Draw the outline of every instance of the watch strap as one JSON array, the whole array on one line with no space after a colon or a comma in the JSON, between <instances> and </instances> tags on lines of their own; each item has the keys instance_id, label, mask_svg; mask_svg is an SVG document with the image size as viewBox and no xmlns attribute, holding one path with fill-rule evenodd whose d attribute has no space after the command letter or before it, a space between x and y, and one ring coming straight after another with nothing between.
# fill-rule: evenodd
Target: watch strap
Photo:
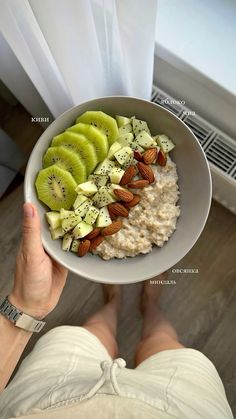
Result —
<instances>
[{"instance_id":1,"label":"watch strap","mask_svg":"<svg viewBox=\"0 0 236 419\"><path fill-rule=\"evenodd\" d=\"M35 332L37 333L41 331L45 324L45 322L40 320L38 320L27 314L23 312L8 301L8 296L1 301L0 306L0 313L10 321L18 327L30 332Z\"/></svg>"}]
</instances>

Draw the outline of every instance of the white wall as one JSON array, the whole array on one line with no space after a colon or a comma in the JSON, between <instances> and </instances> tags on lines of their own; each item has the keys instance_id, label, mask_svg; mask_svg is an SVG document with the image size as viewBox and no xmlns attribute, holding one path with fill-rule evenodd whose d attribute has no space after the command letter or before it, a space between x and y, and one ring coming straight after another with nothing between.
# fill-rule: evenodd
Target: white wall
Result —
<instances>
[{"instance_id":1,"label":"white wall","mask_svg":"<svg viewBox=\"0 0 236 419\"><path fill-rule=\"evenodd\" d=\"M236 63L236 49L235 45L236 37L236 0L158 0L158 10L156 34L156 40L161 46L177 56L210 79L230 92L236 95L236 79L235 75Z\"/></svg>"}]
</instances>

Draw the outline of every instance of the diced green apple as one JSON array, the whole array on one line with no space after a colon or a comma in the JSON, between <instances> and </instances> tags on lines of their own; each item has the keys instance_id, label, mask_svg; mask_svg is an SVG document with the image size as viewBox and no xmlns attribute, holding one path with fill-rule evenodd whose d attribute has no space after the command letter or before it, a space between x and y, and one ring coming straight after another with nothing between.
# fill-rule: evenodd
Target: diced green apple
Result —
<instances>
[{"instance_id":1,"label":"diced green apple","mask_svg":"<svg viewBox=\"0 0 236 419\"><path fill-rule=\"evenodd\" d=\"M60 212L60 216L61 220L62 220L66 218L70 217L74 215L74 211L65 210L64 208L61 208Z\"/></svg>"},{"instance_id":2,"label":"diced green apple","mask_svg":"<svg viewBox=\"0 0 236 419\"><path fill-rule=\"evenodd\" d=\"M150 135L145 131L141 131L137 136L136 138L136 142L137 144L145 149L147 149L151 147L155 147L156 145L156 143Z\"/></svg>"},{"instance_id":3,"label":"diced green apple","mask_svg":"<svg viewBox=\"0 0 236 419\"><path fill-rule=\"evenodd\" d=\"M117 142L121 144L123 146L130 146L130 145L134 139L134 137L133 133L125 133L127 134L123 134L118 137Z\"/></svg>"},{"instance_id":4,"label":"diced green apple","mask_svg":"<svg viewBox=\"0 0 236 419\"><path fill-rule=\"evenodd\" d=\"M91 199L87 199L86 201L81 204L77 209L76 207L75 214L81 216L79 217L84 217L92 204L92 203Z\"/></svg>"},{"instance_id":5,"label":"diced green apple","mask_svg":"<svg viewBox=\"0 0 236 419\"><path fill-rule=\"evenodd\" d=\"M117 141L113 143L110 148L108 152L108 154L107 158L111 160L115 159L114 154L122 148L122 145L118 142Z\"/></svg>"},{"instance_id":6,"label":"diced green apple","mask_svg":"<svg viewBox=\"0 0 236 419\"><path fill-rule=\"evenodd\" d=\"M79 246L80 242L79 240L75 239L72 241L71 248L70 250L73 252L77 253L78 251Z\"/></svg>"},{"instance_id":7,"label":"diced green apple","mask_svg":"<svg viewBox=\"0 0 236 419\"><path fill-rule=\"evenodd\" d=\"M142 153L144 152L144 148L142 147L135 141L135 140L131 142L129 146L130 146L130 148L134 151L140 151L138 152Z\"/></svg>"},{"instance_id":8,"label":"diced green apple","mask_svg":"<svg viewBox=\"0 0 236 419\"><path fill-rule=\"evenodd\" d=\"M86 201L88 200L88 197L84 195L80 194L79 194L76 199L73 205L73 208L76 209Z\"/></svg>"},{"instance_id":9,"label":"diced green apple","mask_svg":"<svg viewBox=\"0 0 236 419\"><path fill-rule=\"evenodd\" d=\"M56 229L56 228L60 227L61 223L61 220L60 213L55 211L51 211L46 213L46 218L48 223L52 229Z\"/></svg>"},{"instance_id":10,"label":"diced green apple","mask_svg":"<svg viewBox=\"0 0 236 419\"><path fill-rule=\"evenodd\" d=\"M109 179L109 177L108 175L104 175L94 174L89 176L88 180L90 180L95 183L98 189L101 187L106 185Z\"/></svg>"},{"instance_id":11,"label":"diced green apple","mask_svg":"<svg viewBox=\"0 0 236 419\"><path fill-rule=\"evenodd\" d=\"M154 137L158 146L160 146L162 150L166 153L170 152L175 146L175 144L171 141L169 137L163 134L162 134Z\"/></svg>"},{"instance_id":12,"label":"diced green apple","mask_svg":"<svg viewBox=\"0 0 236 419\"><path fill-rule=\"evenodd\" d=\"M111 224L112 223L107 206L104 206L104 207L100 209L98 217L97 216L96 227L102 228L100 227L105 227Z\"/></svg>"},{"instance_id":13,"label":"diced green apple","mask_svg":"<svg viewBox=\"0 0 236 419\"><path fill-rule=\"evenodd\" d=\"M98 190L97 187L94 182L90 181L88 181L83 183L82 183L77 186L76 191L78 193L86 196L90 196L94 195L97 191Z\"/></svg>"},{"instance_id":14,"label":"diced green apple","mask_svg":"<svg viewBox=\"0 0 236 419\"><path fill-rule=\"evenodd\" d=\"M93 230L93 226L92 226L88 224L84 221L81 221L73 230L73 234L74 238L79 239L77 238L82 238L86 236L88 234Z\"/></svg>"},{"instance_id":15,"label":"diced green apple","mask_svg":"<svg viewBox=\"0 0 236 419\"><path fill-rule=\"evenodd\" d=\"M93 200L94 205L98 208L102 208L102 207L107 205L113 202L115 202L115 200L108 191L108 186L104 186L100 188L98 192L94 195Z\"/></svg>"},{"instance_id":16,"label":"diced green apple","mask_svg":"<svg viewBox=\"0 0 236 419\"><path fill-rule=\"evenodd\" d=\"M84 221L89 224L92 225L94 224L99 214L99 210L94 206L91 206L87 212L85 216Z\"/></svg>"},{"instance_id":17,"label":"diced green apple","mask_svg":"<svg viewBox=\"0 0 236 419\"><path fill-rule=\"evenodd\" d=\"M139 119L134 118L133 117L132 122L133 131L136 137L141 131L145 131L149 134L150 134L150 130L149 129L146 121L139 120Z\"/></svg>"},{"instance_id":18,"label":"diced green apple","mask_svg":"<svg viewBox=\"0 0 236 419\"><path fill-rule=\"evenodd\" d=\"M71 244L73 240L72 234L68 233L64 235L62 242L62 250L67 251L71 250L70 249Z\"/></svg>"},{"instance_id":19,"label":"diced green apple","mask_svg":"<svg viewBox=\"0 0 236 419\"><path fill-rule=\"evenodd\" d=\"M120 150L116 152L114 156L120 165L124 165L130 158L131 157L133 157L133 151L129 146L125 146Z\"/></svg>"},{"instance_id":20,"label":"diced green apple","mask_svg":"<svg viewBox=\"0 0 236 419\"><path fill-rule=\"evenodd\" d=\"M119 128L125 125L130 124L131 120L132 119L123 116L117 115L116 114L116 119L118 127Z\"/></svg>"},{"instance_id":21,"label":"diced green apple","mask_svg":"<svg viewBox=\"0 0 236 419\"><path fill-rule=\"evenodd\" d=\"M127 124L122 126L123 127L118 128L119 134L120 135L124 134L131 133L133 132L133 128L131 123Z\"/></svg>"},{"instance_id":22,"label":"diced green apple","mask_svg":"<svg viewBox=\"0 0 236 419\"><path fill-rule=\"evenodd\" d=\"M115 162L110 160L106 158L105 160L98 165L94 172L94 174L105 175L109 174L111 170L115 165Z\"/></svg>"},{"instance_id":23,"label":"diced green apple","mask_svg":"<svg viewBox=\"0 0 236 419\"><path fill-rule=\"evenodd\" d=\"M68 218L63 219L62 222L62 228L64 232L67 232L73 229L82 219L80 215L75 215L74 213L74 215Z\"/></svg>"},{"instance_id":24,"label":"diced green apple","mask_svg":"<svg viewBox=\"0 0 236 419\"><path fill-rule=\"evenodd\" d=\"M125 172L124 170L118 167L114 167L111 171L110 173L110 177L111 183L115 184L119 184Z\"/></svg>"},{"instance_id":25,"label":"diced green apple","mask_svg":"<svg viewBox=\"0 0 236 419\"><path fill-rule=\"evenodd\" d=\"M51 229L49 226L49 228L51 235L52 239L55 240L56 240L63 237L65 233L64 232L62 229L62 227L59 227L55 229Z\"/></svg>"}]
</instances>

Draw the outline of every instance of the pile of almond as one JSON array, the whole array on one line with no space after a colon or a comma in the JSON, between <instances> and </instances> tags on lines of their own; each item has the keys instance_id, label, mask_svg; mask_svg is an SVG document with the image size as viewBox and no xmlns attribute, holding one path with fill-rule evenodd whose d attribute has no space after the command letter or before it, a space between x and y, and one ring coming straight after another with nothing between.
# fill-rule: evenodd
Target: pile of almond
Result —
<instances>
[{"instance_id":1,"label":"pile of almond","mask_svg":"<svg viewBox=\"0 0 236 419\"><path fill-rule=\"evenodd\" d=\"M109 203L108 207L109 213L112 220L112 223L106 227L102 228L97 228L97 227L82 240L79 246L78 252L78 256L82 257L90 251L94 250L102 243L106 236L112 235L116 233L121 229L123 224L121 219L116 217L128 217L129 213L129 210L138 204L141 198L141 196L132 192L131 190L138 189L142 189L154 182L155 178L151 165L156 163L161 166L165 166L167 161L167 155L161 149L151 148L146 150L142 155L139 151L134 151L134 157L137 161L137 165L129 166L125 171L119 185L128 189L120 189L118 188L113 191L120 202ZM139 179L133 180L134 176L139 176Z\"/></svg>"}]
</instances>

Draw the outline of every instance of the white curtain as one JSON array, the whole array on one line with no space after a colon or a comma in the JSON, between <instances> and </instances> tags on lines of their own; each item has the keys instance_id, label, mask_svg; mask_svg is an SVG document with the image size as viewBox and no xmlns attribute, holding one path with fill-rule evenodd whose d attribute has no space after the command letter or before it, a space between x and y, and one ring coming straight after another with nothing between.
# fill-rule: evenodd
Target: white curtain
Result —
<instances>
[{"instance_id":1,"label":"white curtain","mask_svg":"<svg viewBox=\"0 0 236 419\"><path fill-rule=\"evenodd\" d=\"M151 94L153 71L153 62L157 8L157 0L1 0L0 26L3 36L23 68L52 113L56 117L70 107L92 98L110 95L129 95L149 99Z\"/></svg>"}]
</instances>

